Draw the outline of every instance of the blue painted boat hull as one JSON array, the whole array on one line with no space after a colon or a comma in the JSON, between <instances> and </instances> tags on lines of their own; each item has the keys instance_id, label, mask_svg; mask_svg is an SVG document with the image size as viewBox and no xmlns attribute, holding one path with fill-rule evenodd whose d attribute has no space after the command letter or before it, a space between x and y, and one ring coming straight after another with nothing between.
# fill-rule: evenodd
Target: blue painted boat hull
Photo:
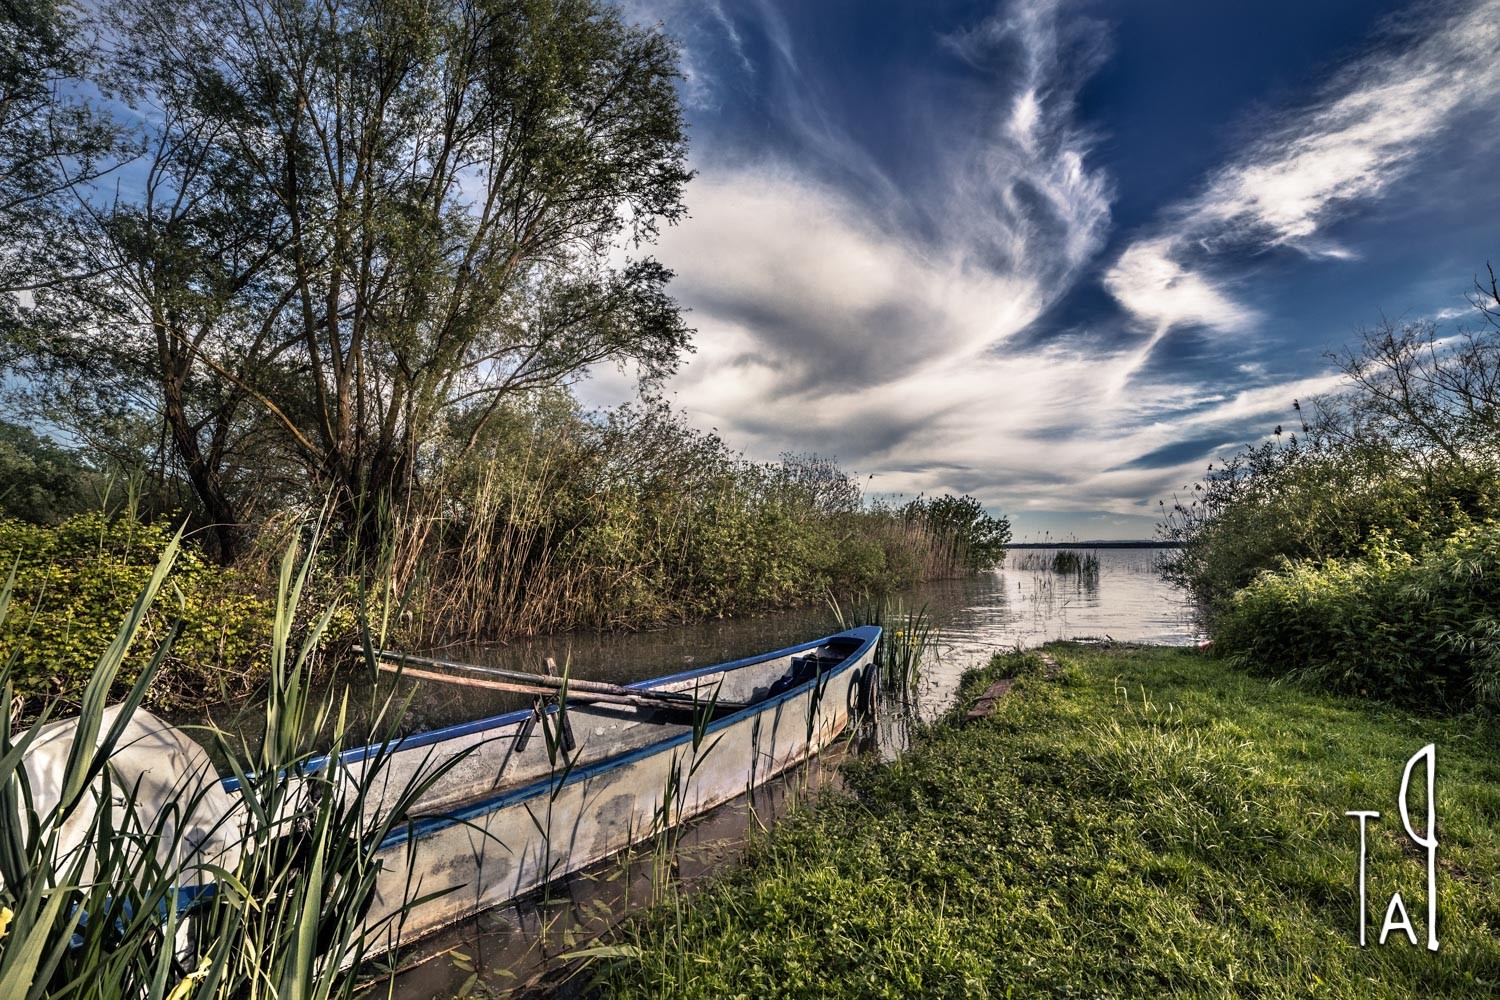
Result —
<instances>
[{"instance_id":1,"label":"blue painted boat hull","mask_svg":"<svg viewBox=\"0 0 1500 1000\"><path fill-rule=\"evenodd\" d=\"M378 760L383 782L399 790L410 777L460 754L462 759L420 803L427 817L383 843L377 897L366 921L377 939L365 939L366 957L411 942L446 925L505 902L604 859L748 791L823 749L846 727L874 681L873 656L880 629L866 626L743 660L631 684L642 690L694 693L700 700L748 703L748 707L695 726L688 720L666 722L647 709L577 704L566 709L576 746L565 769L549 752L540 730L517 752L519 736L530 712L519 712L414 737L388 748L364 748L341 755L341 765L355 777ZM388 919L422 896L399 920ZM545 723L557 728L555 712Z\"/></svg>"}]
</instances>

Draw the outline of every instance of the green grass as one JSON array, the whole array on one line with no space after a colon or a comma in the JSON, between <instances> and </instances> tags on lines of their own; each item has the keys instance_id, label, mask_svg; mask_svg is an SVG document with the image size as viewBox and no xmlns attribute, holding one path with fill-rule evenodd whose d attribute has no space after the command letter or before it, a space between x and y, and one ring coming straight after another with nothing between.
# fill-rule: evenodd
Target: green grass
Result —
<instances>
[{"instance_id":1,"label":"green grass","mask_svg":"<svg viewBox=\"0 0 1500 1000\"><path fill-rule=\"evenodd\" d=\"M1040 675L1035 656L1001 657L967 683L960 707L998 674L1024 677L991 718L965 727L934 726L894 765L855 762L847 771L851 792L779 827L716 886L633 922L616 941L628 955L600 969L602 993L625 996L1101 996L1409 997L1493 995L1500 980L1500 729L1477 717L1437 719L1275 684L1185 651L1052 646L1064 669L1051 680ZM1400 833L1395 799L1404 762L1428 741L1438 746L1439 953L1411 946L1397 933L1385 947L1373 945L1386 902L1398 888L1425 938L1425 877L1421 858ZM1379 809L1368 860L1372 946L1357 947L1353 809Z\"/></svg>"}]
</instances>

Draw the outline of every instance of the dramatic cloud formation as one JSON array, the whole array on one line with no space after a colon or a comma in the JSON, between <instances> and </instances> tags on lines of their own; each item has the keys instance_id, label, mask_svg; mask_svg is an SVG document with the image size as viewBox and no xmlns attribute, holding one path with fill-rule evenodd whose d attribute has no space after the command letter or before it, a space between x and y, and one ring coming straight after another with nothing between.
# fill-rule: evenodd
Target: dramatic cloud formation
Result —
<instances>
[{"instance_id":1,"label":"dramatic cloud formation","mask_svg":"<svg viewBox=\"0 0 1500 1000\"><path fill-rule=\"evenodd\" d=\"M1435 139L1451 128L1462 113L1500 100L1500 3L1490 0L1450 14L1413 41L1412 26L1337 74L1314 103L1269 121L1262 136L1209 179L1202 194L1169 211L1164 231L1129 245L1105 277L1107 287L1127 310L1158 333L1177 326L1196 325L1230 333L1248 328L1257 318L1251 310L1237 304L1207 271L1217 256L1289 246L1311 257L1352 258L1357 252L1324 236L1326 225L1340 213L1379 196L1413 167Z\"/></svg>"},{"instance_id":2,"label":"dramatic cloud formation","mask_svg":"<svg viewBox=\"0 0 1500 1000\"><path fill-rule=\"evenodd\" d=\"M970 255L985 247L989 264L1027 272L1055 288L1099 250L1109 218L1108 186L1101 172L1084 167L1093 138L1073 120L1077 92L1105 56L1102 24L1065 19L1059 2L1034 0L1012 5L975 26L944 40L963 60L993 82L1004 82L1013 62L1020 62L1019 78L1011 82L1008 102L998 102L998 112L985 109L993 120L955 121L955 134L947 137L960 156L945 171L951 178L945 207L952 211L945 232L959 237ZM980 138L976 143L962 139L970 133Z\"/></svg>"},{"instance_id":3,"label":"dramatic cloud formation","mask_svg":"<svg viewBox=\"0 0 1500 1000\"><path fill-rule=\"evenodd\" d=\"M758 458L793 449L835 455L885 492L966 491L1019 518L1023 530L1059 523L1025 516L1027 511L1113 512L1110 534L1148 535L1157 499L1201 472L1205 457L1257 438L1291 403L1336 385L1325 370L1284 360L1286 343L1266 336L1267 316L1239 300L1245 258L1281 250L1312 262L1354 257L1361 248L1333 241L1326 229L1348 206L1374 201L1422 164L1425 145L1498 91L1500 0L1489 0L1386 37L1373 52L1336 70L1310 101L1264 123L1189 196L1166 201L1146 223L1109 246L1113 192L1127 181L1108 170L1106 122L1085 122L1080 111L1084 89L1109 56L1109 29L1052 0L1017 0L968 25L893 30L874 68L827 47L844 32L808 31L809 9L768 2L727 6L658 1L634 8L643 21L659 19L683 40L699 175L688 191L692 218L663 235L658 256L678 273L674 291L690 309L699 349L668 389L696 423L714 427ZM629 391L627 380L605 372L584 391L600 403ZM1087 302L1090 288L1101 300L1063 323L1052 318L1066 300ZM917 16L893 7L879 17Z\"/></svg>"}]
</instances>

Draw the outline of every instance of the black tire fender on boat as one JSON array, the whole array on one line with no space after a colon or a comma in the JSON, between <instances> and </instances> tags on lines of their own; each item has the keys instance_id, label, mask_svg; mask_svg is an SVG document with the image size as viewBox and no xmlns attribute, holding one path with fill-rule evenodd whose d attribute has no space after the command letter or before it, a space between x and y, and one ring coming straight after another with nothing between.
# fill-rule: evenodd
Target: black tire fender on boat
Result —
<instances>
[{"instance_id":1,"label":"black tire fender on boat","mask_svg":"<svg viewBox=\"0 0 1500 1000\"><path fill-rule=\"evenodd\" d=\"M851 718L865 719L873 718L876 705L875 697L878 674L878 667L872 662L851 671L846 703Z\"/></svg>"},{"instance_id":2,"label":"black tire fender on boat","mask_svg":"<svg viewBox=\"0 0 1500 1000\"><path fill-rule=\"evenodd\" d=\"M851 677L849 693L849 707L851 714L866 720L874 720L878 711L878 694L880 667L876 662L869 662L862 667L856 668Z\"/></svg>"}]
</instances>

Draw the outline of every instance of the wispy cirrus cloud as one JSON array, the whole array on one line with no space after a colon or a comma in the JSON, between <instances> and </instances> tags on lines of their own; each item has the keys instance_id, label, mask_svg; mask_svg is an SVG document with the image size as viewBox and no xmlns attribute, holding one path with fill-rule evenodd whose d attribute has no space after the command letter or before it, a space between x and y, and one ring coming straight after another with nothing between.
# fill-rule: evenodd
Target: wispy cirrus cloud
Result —
<instances>
[{"instance_id":1,"label":"wispy cirrus cloud","mask_svg":"<svg viewBox=\"0 0 1500 1000\"><path fill-rule=\"evenodd\" d=\"M753 74L756 68L748 55L739 32L719 0L620 0L619 5L628 19L639 24L665 26L678 43L679 67L683 80L680 93L687 108L693 111L712 110L720 104L725 75L721 56L726 50L733 56L735 73Z\"/></svg>"},{"instance_id":2,"label":"wispy cirrus cloud","mask_svg":"<svg viewBox=\"0 0 1500 1000\"><path fill-rule=\"evenodd\" d=\"M791 142L753 151L720 143L697 152L698 176L689 189L690 219L664 233L657 253L678 275L673 291L690 310L698 349L669 388L698 424L718 428L753 454L767 458L786 448L831 454L877 478L876 488L896 492L966 488L998 506L1016 499L996 489L997 478L1015 482L993 464L993 447L972 451L973 437L1000 441L1007 423L1030 422L1053 410L1044 378L1055 360L1039 355L1020 361L996 350L1065 293L1104 243L1110 215L1110 182L1087 162L1095 136L1076 122L1075 97L1105 52L1100 25L1072 22L1054 0L1021 0L960 33L932 41L960 73L947 73L948 89L914 87L912 100L942 102L890 111L929 124L922 177L898 182L823 101L818 58L803 53L779 13L762 3L742 29L766 34L756 78L778 89L779 122ZM600 401L624 386L603 373L587 393ZM1038 444L1031 475L1044 466L1049 445ZM1011 448L1023 453L1028 447L1017 425ZM934 442L938 426L964 429Z\"/></svg>"},{"instance_id":3,"label":"wispy cirrus cloud","mask_svg":"<svg viewBox=\"0 0 1500 1000\"><path fill-rule=\"evenodd\" d=\"M1120 356L1065 342L1014 350L1009 342L1078 282L1094 262L1109 232L1111 181L1088 161L1098 137L1077 118L1077 93L1108 52L1101 24L1076 19L1055 0L1019 0L963 31L935 40L968 74L958 92L914 91L941 104L913 110L933 123L922 183L896 182L821 102L816 57L804 56L778 12L756 5L769 64L754 67L758 78L775 84L792 146L760 150L720 146L698 152L699 175L688 192L692 218L663 233L658 255L679 274L674 286L698 330L697 352L669 386L677 401L701 426L713 426L760 458L791 448L833 455L873 478L872 489L895 493L964 491L1002 509L1101 508L1140 514L1139 497L1158 494L1199 464L1197 459L1129 461L1165 453L1187 427L1201 441L1235 441L1236 421L1284 407L1284 386L1217 394L1171 385L1122 396L1116 390ZM1233 307L1188 284L1179 295L1182 313L1202 320ZM587 391L601 401L612 389L607 374Z\"/></svg>"},{"instance_id":4,"label":"wispy cirrus cloud","mask_svg":"<svg viewBox=\"0 0 1500 1000\"><path fill-rule=\"evenodd\" d=\"M1103 51L1093 26L1070 25L1052 0L1026 0L960 34L937 41L971 68L967 83L945 97L944 115L916 113L934 123L922 179L895 181L818 98L820 86L778 12L764 4L756 5L778 64L765 70L783 76L780 106L797 143L746 157L744 149L710 151L699 160L700 175L688 193L693 219L665 235L660 253L679 273L677 289L706 335L720 325L753 332L756 363L794 385L826 379L882 384L915 367L931 367L986 351L1024 327L1071 285L1072 276L1098 252L1108 228L1110 196L1107 178L1085 164L1094 137L1073 122L1073 100ZM706 378L713 336L703 336L695 376ZM1011 73L1007 53L1023 53L1025 71Z\"/></svg>"},{"instance_id":5,"label":"wispy cirrus cloud","mask_svg":"<svg viewBox=\"0 0 1500 1000\"><path fill-rule=\"evenodd\" d=\"M1080 93L1109 53L1107 30L1058 0L1008 0L968 27L930 38L923 65L899 68L901 87L869 93L882 82L829 55L827 32L807 31L805 8L757 0L726 7L673 7L695 68L695 87L714 101L750 86L754 93L709 122L694 154L699 175L687 191L692 218L663 234L658 256L679 274L673 287L698 330L697 352L668 387L696 424L715 427L756 458L813 449L873 477L872 490L896 493L964 491L1003 511L1104 510L1138 517L1155 509L1155 500L1200 473L1207 456L1236 448L1288 416L1290 401L1330 390L1338 381L1256 349L1265 320L1243 302L1230 264L1281 247L1311 260L1355 253L1329 234L1348 207L1375 201L1422 158L1427 145L1495 90L1495 71L1474 57L1495 39L1483 17L1499 0L1457 8L1341 69L1296 112L1265 119L1249 141L1191 195L1171 203L1105 264L1099 256L1110 234L1114 182L1099 165L1100 135L1079 114ZM1071 292L1097 295L1096 310L1052 327L1036 322ZM585 391L598 403L630 387L606 374ZM1198 342L1212 344L1212 360L1184 362ZM1167 332L1184 328L1229 336L1184 335L1161 347ZM1417 111L1423 88L1445 93ZM1098 279L1120 309L1094 291Z\"/></svg>"},{"instance_id":6,"label":"wispy cirrus cloud","mask_svg":"<svg viewBox=\"0 0 1500 1000\"><path fill-rule=\"evenodd\" d=\"M1329 236L1328 226L1353 208L1380 198L1469 112L1500 101L1500 1L1482 0L1423 12L1426 20L1393 26L1385 42L1333 75L1310 104L1266 118L1257 137L1240 154L1209 177L1200 194L1167 211L1161 225L1127 246L1104 276L1104 285L1127 311L1154 332L1153 343L1174 326L1197 326L1220 332L1240 332L1254 325L1255 311L1237 301L1220 267L1225 259L1287 247L1313 258L1350 259L1358 253Z\"/></svg>"},{"instance_id":7,"label":"wispy cirrus cloud","mask_svg":"<svg viewBox=\"0 0 1500 1000\"><path fill-rule=\"evenodd\" d=\"M1042 241L1054 255L1058 279L1090 260L1099 248L1109 222L1111 193L1105 174L1084 164L1096 136L1077 122L1075 106L1079 90L1107 57L1107 36L1102 23L1069 15L1054 0L1032 0L1005 6L973 27L946 37L943 43L973 68L1008 86L1008 94L977 144L967 145L955 166L953 188L961 196L952 222L973 245L990 245L995 263L1019 269Z\"/></svg>"}]
</instances>

